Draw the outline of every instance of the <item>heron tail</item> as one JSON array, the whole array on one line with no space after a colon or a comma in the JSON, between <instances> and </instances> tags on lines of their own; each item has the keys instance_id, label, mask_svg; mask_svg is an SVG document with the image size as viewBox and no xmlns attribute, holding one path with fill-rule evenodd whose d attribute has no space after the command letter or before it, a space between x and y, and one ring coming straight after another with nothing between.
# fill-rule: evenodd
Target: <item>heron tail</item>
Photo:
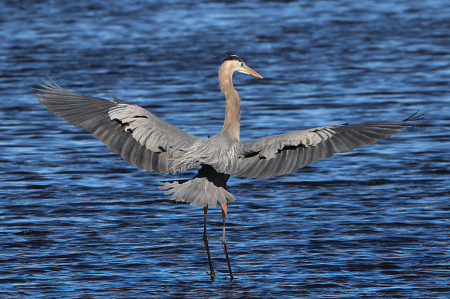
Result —
<instances>
[{"instance_id":1,"label":"heron tail","mask_svg":"<svg viewBox=\"0 0 450 299\"><path fill-rule=\"evenodd\" d=\"M168 195L172 194L169 198L176 201L188 202L194 206L207 207L205 206L214 207L218 202L225 204L228 200L233 201L236 199L233 195L226 190L226 183L229 177L228 174L219 173L212 167L208 165L203 165L196 176L192 180L176 181L170 181L160 182L163 186L159 187L160 190L168 190L163 194Z\"/></svg>"}]
</instances>

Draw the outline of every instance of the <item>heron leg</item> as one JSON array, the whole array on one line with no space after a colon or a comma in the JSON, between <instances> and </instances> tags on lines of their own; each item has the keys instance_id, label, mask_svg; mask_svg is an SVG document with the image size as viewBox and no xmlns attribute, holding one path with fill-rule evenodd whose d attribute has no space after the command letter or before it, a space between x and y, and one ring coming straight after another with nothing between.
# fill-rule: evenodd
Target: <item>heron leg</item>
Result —
<instances>
[{"instance_id":1,"label":"heron leg","mask_svg":"<svg viewBox=\"0 0 450 299\"><path fill-rule=\"evenodd\" d=\"M207 214L208 206L207 206L205 207L204 208L204 233L203 238L204 242L208 257L210 268L210 273L207 272L207 275L211 277L211 280L217 279L216 278L213 268L210 253L208 243L208 238L206 232L207 218Z\"/></svg>"},{"instance_id":2,"label":"heron leg","mask_svg":"<svg viewBox=\"0 0 450 299\"><path fill-rule=\"evenodd\" d=\"M227 211L227 203L223 204L221 204L222 210L223 229L222 230L222 244L226 258L229 270L230 276L230 280L233 280L234 278L232 272L230 263L227 251L225 233L225 227Z\"/></svg>"}]
</instances>

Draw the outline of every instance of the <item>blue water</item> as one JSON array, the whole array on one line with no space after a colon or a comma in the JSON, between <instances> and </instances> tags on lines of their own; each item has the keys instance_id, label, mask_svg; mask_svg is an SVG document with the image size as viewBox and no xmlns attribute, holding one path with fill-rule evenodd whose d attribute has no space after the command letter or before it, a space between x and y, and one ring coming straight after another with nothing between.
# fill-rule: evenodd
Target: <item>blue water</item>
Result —
<instances>
[{"instance_id":1,"label":"blue water","mask_svg":"<svg viewBox=\"0 0 450 299\"><path fill-rule=\"evenodd\" d=\"M359 297L406 298L447 298L450 291L450 169L450 3L446 1L364 1L348 0L326 1L90 1L3 1L0 5L0 147L0 298L233 298L355 298ZM203 211L197 207L172 202L158 190L158 181L193 177L195 170L175 176L148 173L129 165L82 129L76 129L47 111L31 94L39 76L48 75L63 87L75 92L106 98L112 94L124 100L141 105L171 123L199 137L210 137L221 130L225 102L216 82L220 61L214 55L236 54L263 76L263 80L237 73L233 81L242 98L242 140L323 125L399 121L419 110L426 114L424 120L385 141L313 164L295 173L267 180L230 179L229 190L239 199L229 205L227 236L228 250L236 279L230 283L221 244L221 209L209 210L209 241L218 280L211 282L205 273L209 269L202 239Z\"/></svg>"}]
</instances>

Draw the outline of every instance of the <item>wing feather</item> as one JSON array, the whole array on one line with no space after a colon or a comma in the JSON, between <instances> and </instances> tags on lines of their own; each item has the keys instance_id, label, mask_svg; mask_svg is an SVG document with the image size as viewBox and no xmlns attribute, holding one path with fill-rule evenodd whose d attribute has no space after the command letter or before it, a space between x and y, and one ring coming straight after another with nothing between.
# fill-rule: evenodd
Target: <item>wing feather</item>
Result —
<instances>
[{"instance_id":1,"label":"wing feather","mask_svg":"<svg viewBox=\"0 0 450 299\"><path fill-rule=\"evenodd\" d=\"M279 163L282 164L286 164L286 167L284 168L278 173L276 174L279 175L285 173L290 173L294 171L295 171L296 168L295 167L299 158L300 155L299 155L298 151L294 150L290 150L292 157L290 163Z\"/></svg>"},{"instance_id":2,"label":"wing feather","mask_svg":"<svg viewBox=\"0 0 450 299\"><path fill-rule=\"evenodd\" d=\"M122 142L122 138L125 140L122 147L121 154L122 158L128 163L131 164L131 153L133 148L136 143L133 137L134 136L128 135L127 137L127 134L125 138L124 138L121 136L117 138L120 138L118 143L119 147Z\"/></svg>"},{"instance_id":3,"label":"wing feather","mask_svg":"<svg viewBox=\"0 0 450 299\"><path fill-rule=\"evenodd\" d=\"M279 175L281 173L288 173L288 170L292 165L294 162L294 158L295 160L297 156L296 153L295 155L293 150L285 150L284 152L286 153L285 162L283 163L279 163L274 175L275 176Z\"/></svg>"},{"instance_id":4,"label":"wing feather","mask_svg":"<svg viewBox=\"0 0 450 299\"><path fill-rule=\"evenodd\" d=\"M148 171L169 172L168 166L172 148L174 144L178 149L187 146L200 139L166 122L143 108L118 99L114 97L113 101L82 95L67 91L59 86L50 79L50 83L44 80L45 84L41 84L37 90L44 93L35 95L41 98L40 102L46 106L48 110L54 113L57 117L62 118L76 127L86 129L102 142L106 144L113 152L119 154L129 163ZM175 173L180 170L171 168L170 171Z\"/></svg>"},{"instance_id":5,"label":"wing feather","mask_svg":"<svg viewBox=\"0 0 450 299\"><path fill-rule=\"evenodd\" d=\"M402 128L409 127L404 125L407 121L417 120L421 117L416 114L411 117L399 122L372 124L342 125L335 126L321 127L289 133L264 137L244 142L239 143L236 165L229 174L242 177L263 179L292 172L311 164L316 161L331 157L336 153L344 153L366 145L375 143L401 131ZM216 170L222 172L222 168Z\"/></svg>"}]
</instances>

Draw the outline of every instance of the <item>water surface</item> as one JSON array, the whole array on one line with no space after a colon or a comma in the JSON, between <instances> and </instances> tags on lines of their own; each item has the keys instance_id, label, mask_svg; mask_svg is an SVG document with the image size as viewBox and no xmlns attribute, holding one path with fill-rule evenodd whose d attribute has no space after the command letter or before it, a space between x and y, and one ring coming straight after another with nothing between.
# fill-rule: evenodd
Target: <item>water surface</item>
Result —
<instances>
[{"instance_id":1,"label":"water surface","mask_svg":"<svg viewBox=\"0 0 450 299\"><path fill-rule=\"evenodd\" d=\"M376 1L166 1L118 2L81 0L70 4L65 1L5 1L0 10L1 121L0 192L1 245L0 296L7 298L103 297L140 298L227 298L240 296L266 298L368 297L445 298L449 293L450 241L449 168L450 26L448 1L398 1L380 4ZM205 274L208 266L202 239L203 209L170 201L158 189L158 181L193 177L196 170L170 177L137 169L124 161L83 130L77 129L51 114L31 94L39 76L51 76L60 86L76 92L110 99L111 94L144 107L169 122L204 139L221 131L225 103L216 80L220 62L214 55L237 54L264 77L264 81L237 73L233 81L243 100L241 140L248 139L323 125L399 121L419 110L426 113L425 120L380 143L318 162L298 172L264 181L231 178L228 189L239 199L229 205L227 243L236 279L230 283L221 244L221 209L209 211L209 241L218 281L211 282Z\"/></svg>"}]
</instances>

